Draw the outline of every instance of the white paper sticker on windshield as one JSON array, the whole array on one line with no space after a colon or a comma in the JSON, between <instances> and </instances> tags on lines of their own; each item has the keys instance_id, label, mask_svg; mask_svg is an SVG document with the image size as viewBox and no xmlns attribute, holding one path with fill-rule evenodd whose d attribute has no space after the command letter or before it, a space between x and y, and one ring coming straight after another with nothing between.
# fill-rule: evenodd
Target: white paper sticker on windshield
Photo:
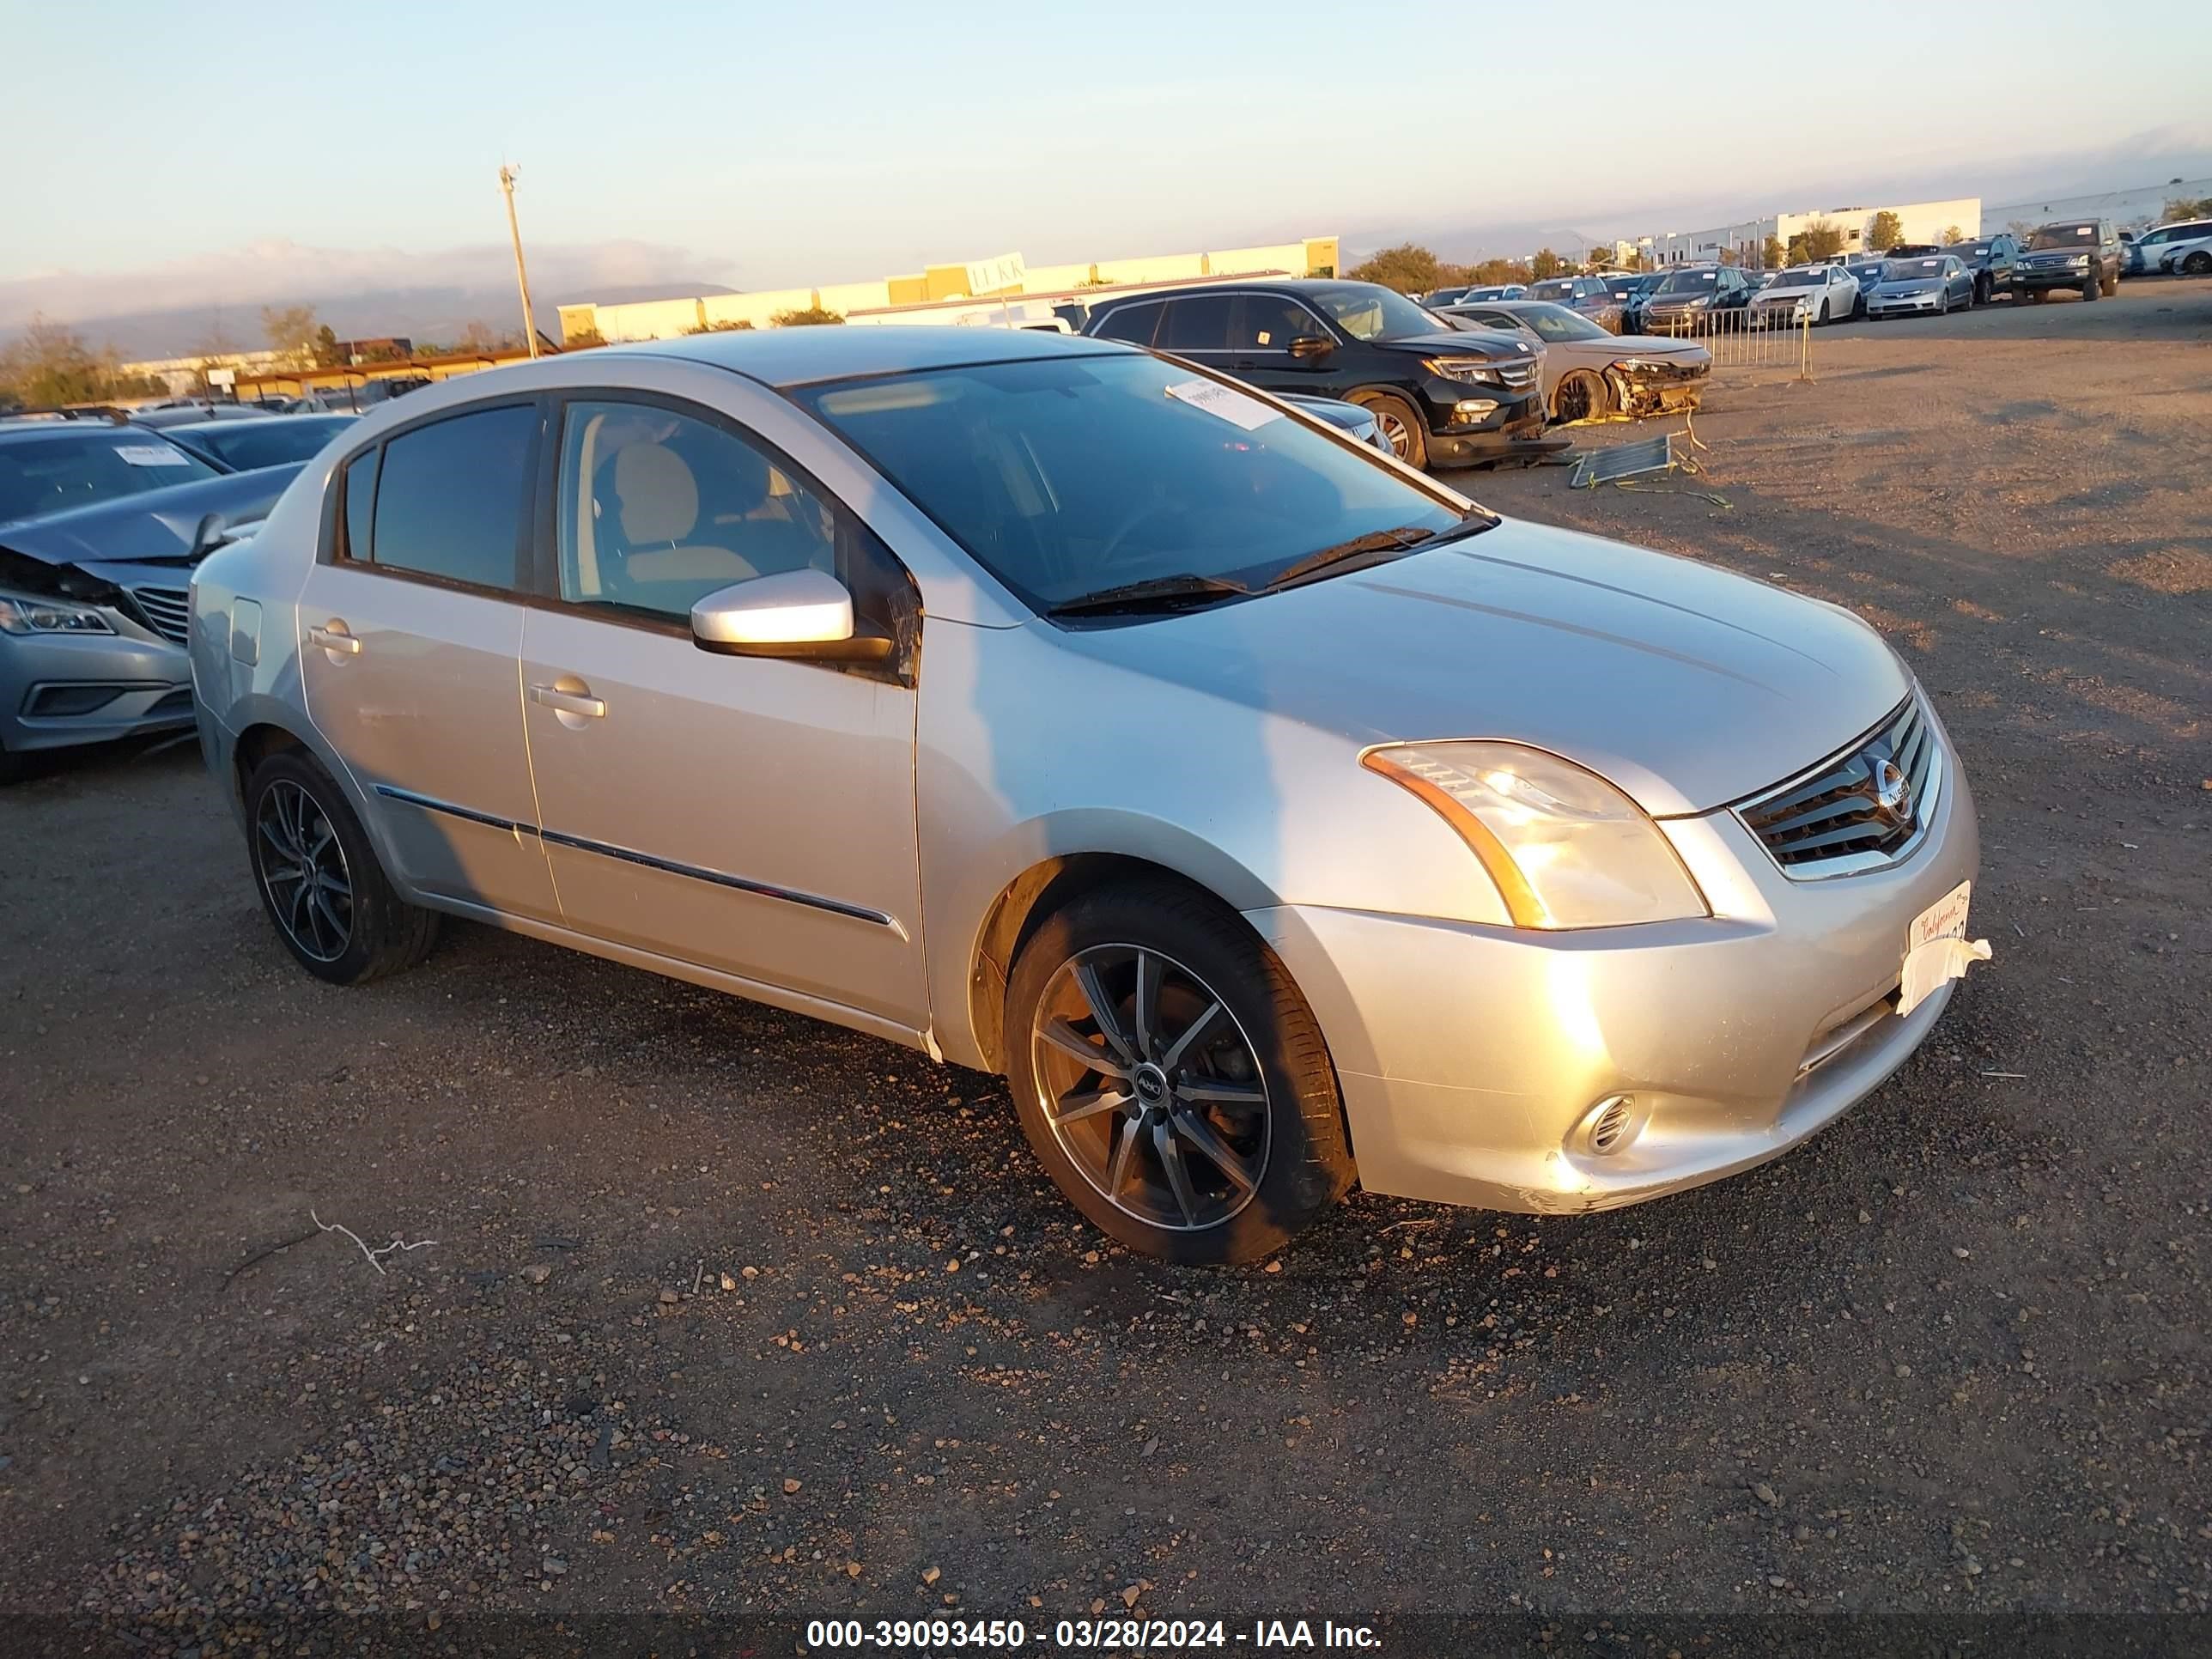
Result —
<instances>
[{"instance_id":1,"label":"white paper sticker on windshield","mask_svg":"<svg viewBox=\"0 0 2212 1659\"><path fill-rule=\"evenodd\" d=\"M126 465L142 467L185 467L191 465L190 459L181 451L165 446L119 446L114 452Z\"/></svg>"},{"instance_id":2,"label":"white paper sticker on windshield","mask_svg":"<svg viewBox=\"0 0 2212 1659\"><path fill-rule=\"evenodd\" d=\"M2074 234L2080 236L2088 236L2094 234L2092 227L2087 226L2076 227Z\"/></svg>"},{"instance_id":3,"label":"white paper sticker on windshield","mask_svg":"<svg viewBox=\"0 0 2212 1659\"><path fill-rule=\"evenodd\" d=\"M1213 415L1243 429L1251 430L1280 417L1280 412L1227 386L1202 379L1170 385L1165 391L1170 397Z\"/></svg>"}]
</instances>

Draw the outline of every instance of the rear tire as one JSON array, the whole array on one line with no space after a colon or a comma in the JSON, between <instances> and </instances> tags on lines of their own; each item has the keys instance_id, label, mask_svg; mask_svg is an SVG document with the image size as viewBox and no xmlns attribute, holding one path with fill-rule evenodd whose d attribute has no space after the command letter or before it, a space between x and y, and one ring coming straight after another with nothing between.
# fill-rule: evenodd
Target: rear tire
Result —
<instances>
[{"instance_id":1,"label":"rear tire","mask_svg":"<svg viewBox=\"0 0 2212 1659\"><path fill-rule=\"evenodd\" d=\"M2117 275L2101 279L2101 291L2105 297L2115 297L2118 290L2119 278ZM2212 262L2208 262L2208 267L2212 267Z\"/></svg>"},{"instance_id":2,"label":"rear tire","mask_svg":"<svg viewBox=\"0 0 2212 1659\"><path fill-rule=\"evenodd\" d=\"M2212 276L2212 253L2199 252L2186 256L2180 264L2181 274L2194 276Z\"/></svg>"},{"instance_id":3,"label":"rear tire","mask_svg":"<svg viewBox=\"0 0 2212 1659\"><path fill-rule=\"evenodd\" d=\"M1990 278L1985 276L1977 278L1969 307L1986 306L1990 302L1993 297L1993 285Z\"/></svg>"},{"instance_id":4,"label":"rear tire","mask_svg":"<svg viewBox=\"0 0 2212 1659\"><path fill-rule=\"evenodd\" d=\"M1613 398L1610 390L1601 377L1589 370L1577 369L1565 374L1554 391L1553 400L1553 419L1560 424L1579 420L1600 418L1613 412Z\"/></svg>"},{"instance_id":5,"label":"rear tire","mask_svg":"<svg viewBox=\"0 0 2212 1659\"><path fill-rule=\"evenodd\" d=\"M1397 457L1416 469L1425 469L1428 459L1425 427L1419 413L1407 400L1392 393L1373 392L1355 395L1352 400L1370 410Z\"/></svg>"},{"instance_id":6,"label":"rear tire","mask_svg":"<svg viewBox=\"0 0 2212 1659\"><path fill-rule=\"evenodd\" d=\"M2048 289L2039 288L2029 291L2029 296L2033 302L2039 305L2047 301L2050 292Z\"/></svg>"},{"instance_id":7,"label":"rear tire","mask_svg":"<svg viewBox=\"0 0 2212 1659\"><path fill-rule=\"evenodd\" d=\"M1133 882L1084 895L1044 921L1019 950L1009 982L1006 1020L1011 1087L1025 1136L1057 1187L1096 1226L1135 1250L1182 1265L1248 1261L1276 1249L1348 1191L1356 1176L1334 1071L1317 1022L1281 963L1234 913L1209 896L1169 882Z\"/></svg>"},{"instance_id":8,"label":"rear tire","mask_svg":"<svg viewBox=\"0 0 2212 1659\"><path fill-rule=\"evenodd\" d=\"M245 790L250 860L266 913L287 948L307 971L334 985L359 985L412 966L425 957L436 939L438 914L405 902L392 886L344 793L320 765L301 749L275 752L256 766Z\"/></svg>"}]
</instances>

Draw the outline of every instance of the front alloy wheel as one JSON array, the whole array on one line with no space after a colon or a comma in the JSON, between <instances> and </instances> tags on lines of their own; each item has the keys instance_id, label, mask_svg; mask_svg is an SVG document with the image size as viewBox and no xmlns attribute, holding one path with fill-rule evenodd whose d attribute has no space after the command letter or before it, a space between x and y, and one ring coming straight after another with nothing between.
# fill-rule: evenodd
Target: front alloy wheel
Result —
<instances>
[{"instance_id":1,"label":"front alloy wheel","mask_svg":"<svg viewBox=\"0 0 2212 1659\"><path fill-rule=\"evenodd\" d=\"M1228 1222L1253 1200L1265 1175L1270 1150L1269 1094L1253 1045L1221 997L1191 969L1158 951L1109 944L1085 951L1056 970L1037 1005L1032 1028L1032 1063L1043 1115L1067 1160L1100 1196L1137 1222L1169 1231L1195 1231Z\"/></svg>"}]
</instances>

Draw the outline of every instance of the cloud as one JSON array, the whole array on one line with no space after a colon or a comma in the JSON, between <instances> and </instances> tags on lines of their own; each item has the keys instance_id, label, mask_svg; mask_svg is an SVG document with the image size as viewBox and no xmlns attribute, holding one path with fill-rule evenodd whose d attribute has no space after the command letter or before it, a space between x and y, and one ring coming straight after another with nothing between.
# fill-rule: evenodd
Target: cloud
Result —
<instances>
[{"instance_id":1,"label":"cloud","mask_svg":"<svg viewBox=\"0 0 2212 1659\"><path fill-rule=\"evenodd\" d=\"M402 291L489 289L514 282L512 251L501 242L415 252L394 247L347 249L307 246L288 240L272 239L125 272L85 272L57 268L0 282L0 330L18 328L35 315L72 325L151 311L248 309L272 304L325 303ZM696 283L721 276L726 261L700 258L684 248L633 240L529 246L532 290L543 305L592 295L595 290Z\"/></svg>"}]
</instances>

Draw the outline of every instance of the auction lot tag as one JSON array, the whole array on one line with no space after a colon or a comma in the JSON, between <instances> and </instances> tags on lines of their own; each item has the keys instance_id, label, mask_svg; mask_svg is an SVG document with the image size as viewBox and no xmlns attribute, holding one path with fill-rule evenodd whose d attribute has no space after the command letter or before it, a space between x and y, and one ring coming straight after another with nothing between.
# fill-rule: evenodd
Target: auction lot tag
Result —
<instances>
[{"instance_id":1,"label":"auction lot tag","mask_svg":"<svg viewBox=\"0 0 2212 1659\"><path fill-rule=\"evenodd\" d=\"M189 466L190 459L181 451L164 446L122 446L114 452L126 465L141 467Z\"/></svg>"},{"instance_id":2,"label":"auction lot tag","mask_svg":"<svg viewBox=\"0 0 2212 1659\"><path fill-rule=\"evenodd\" d=\"M1963 977L1972 962L1990 960L1991 950L1986 939L1968 942L1966 938L1972 883L1966 880L1921 913L1910 926L1897 1013L1902 1018L1948 980Z\"/></svg>"},{"instance_id":3,"label":"auction lot tag","mask_svg":"<svg viewBox=\"0 0 2212 1659\"><path fill-rule=\"evenodd\" d=\"M1194 380L1170 386L1166 390L1167 396L1213 415L1248 431L1282 417L1279 411L1231 387L1210 380Z\"/></svg>"}]
</instances>

